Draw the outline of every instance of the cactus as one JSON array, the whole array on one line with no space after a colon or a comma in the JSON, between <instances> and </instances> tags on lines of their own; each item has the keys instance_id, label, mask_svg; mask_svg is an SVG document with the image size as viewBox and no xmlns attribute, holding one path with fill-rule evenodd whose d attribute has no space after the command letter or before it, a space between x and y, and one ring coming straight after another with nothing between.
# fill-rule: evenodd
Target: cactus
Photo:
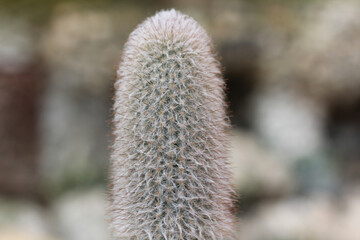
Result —
<instances>
[{"instance_id":1,"label":"cactus","mask_svg":"<svg viewBox=\"0 0 360 240\"><path fill-rule=\"evenodd\" d=\"M161 11L138 26L131 34L125 46L115 85L113 129L114 140L111 159L111 190L110 225L115 239L140 239L166 240L181 239L193 240L226 239L232 235L234 220L231 210L232 204L232 190L230 184L230 174L227 162L227 142L229 123L225 110L224 91L224 84L210 39L204 29L191 18L174 10Z\"/></svg>"}]
</instances>

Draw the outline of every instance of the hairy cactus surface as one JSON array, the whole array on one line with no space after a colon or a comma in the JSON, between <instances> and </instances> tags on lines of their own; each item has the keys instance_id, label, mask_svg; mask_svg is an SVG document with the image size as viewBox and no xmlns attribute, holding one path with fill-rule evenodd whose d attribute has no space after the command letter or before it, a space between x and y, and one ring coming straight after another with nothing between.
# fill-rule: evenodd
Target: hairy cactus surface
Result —
<instances>
[{"instance_id":1,"label":"hairy cactus surface","mask_svg":"<svg viewBox=\"0 0 360 240\"><path fill-rule=\"evenodd\" d=\"M193 19L174 10L160 12L140 25L131 34L123 52L122 62L118 70L118 79L115 84L116 93L114 104L114 142L112 147L111 180L111 207L110 214L112 231L116 239L191 240L226 239L232 235L233 225L230 174L227 163L227 134L229 125L226 114L223 89L224 85L218 62L215 58L211 42L204 29L197 24Z\"/></svg>"}]
</instances>

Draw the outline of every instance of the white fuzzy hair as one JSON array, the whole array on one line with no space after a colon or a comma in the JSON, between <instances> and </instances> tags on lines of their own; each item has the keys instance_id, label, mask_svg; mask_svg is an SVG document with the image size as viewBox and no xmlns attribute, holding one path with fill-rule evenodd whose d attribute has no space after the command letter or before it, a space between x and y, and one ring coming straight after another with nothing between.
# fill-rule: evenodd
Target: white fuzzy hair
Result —
<instances>
[{"instance_id":1,"label":"white fuzzy hair","mask_svg":"<svg viewBox=\"0 0 360 240\"><path fill-rule=\"evenodd\" d=\"M109 212L112 232L116 239L191 240L226 239L232 235L234 220L231 210L232 206L232 190L230 184L230 174L227 161L227 144L229 125L225 110L226 106L224 99L224 85L218 62L215 58L211 41L203 28L193 19L174 10L161 11L138 26L131 34L125 46L115 85L116 90L114 104L113 130L114 138L111 160L111 206Z\"/></svg>"}]
</instances>

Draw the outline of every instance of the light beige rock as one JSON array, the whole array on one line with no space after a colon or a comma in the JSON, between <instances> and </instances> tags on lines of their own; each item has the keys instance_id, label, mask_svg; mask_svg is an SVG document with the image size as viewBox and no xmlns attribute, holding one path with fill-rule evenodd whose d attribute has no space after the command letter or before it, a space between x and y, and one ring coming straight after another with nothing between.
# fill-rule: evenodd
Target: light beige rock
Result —
<instances>
[{"instance_id":1,"label":"light beige rock","mask_svg":"<svg viewBox=\"0 0 360 240\"><path fill-rule=\"evenodd\" d=\"M360 236L359 228L360 210L360 195L358 191L349 192L335 201L328 196L321 195L298 198L286 199L275 202L270 202L259 207L252 216L247 216L242 219L241 227L239 232L238 239L256 240L271 239L300 239L323 240L358 240Z\"/></svg>"},{"instance_id":2,"label":"light beige rock","mask_svg":"<svg viewBox=\"0 0 360 240\"><path fill-rule=\"evenodd\" d=\"M0 232L0 240L61 240L51 236L47 236L35 234L24 231L21 229L1 229Z\"/></svg>"},{"instance_id":3,"label":"light beige rock","mask_svg":"<svg viewBox=\"0 0 360 240\"><path fill-rule=\"evenodd\" d=\"M13 199L6 199L0 198L0 240L20 239L23 240L50 240L54 238L48 237L52 235L51 233L51 222L44 209L37 205L31 202L24 201L20 201Z\"/></svg>"},{"instance_id":4,"label":"light beige rock","mask_svg":"<svg viewBox=\"0 0 360 240\"><path fill-rule=\"evenodd\" d=\"M276 194L289 192L293 188L293 184L289 167L286 163L262 147L260 143L256 140L254 136L236 129L233 129L231 138L230 159L231 169L233 173L233 177L232 181L238 191L243 192L249 192L253 193L259 192L272 195Z\"/></svg>"},{"instance_id":5,"label":"light beige rock","mask_svg":"<svg viewBox=\"0 0 360 240\"><path fill-rule=\"evenodd\" d=\"M106 196L103 188L96 188L89 190L80 190L71 192L66 194L57 200L52 207L52 214L54 221L54 225L58 234L62 239L71 240L103 240L110 239L108 232L108 226L105 219L106 205Z\"/></svg>"},{"instance_id":6,"label":"light beige rock","mask_svg":"<svg viewBox=\"0 0 360 240\"><path fill-rule=\"evenodd\" d=\"M360 96L360 72L359 68L360 60L360 47L359 43L360 35L360 5L358 1L348 0L343 1L325 1L319 6L308 12L308 16L303 27L303 33L297 40L292 47L291 57L293 62L294 69L293 74L298 74L302 81L305 81L311 91L318 96L335 101L353 101Z\"/></svg>"}]
</instances>

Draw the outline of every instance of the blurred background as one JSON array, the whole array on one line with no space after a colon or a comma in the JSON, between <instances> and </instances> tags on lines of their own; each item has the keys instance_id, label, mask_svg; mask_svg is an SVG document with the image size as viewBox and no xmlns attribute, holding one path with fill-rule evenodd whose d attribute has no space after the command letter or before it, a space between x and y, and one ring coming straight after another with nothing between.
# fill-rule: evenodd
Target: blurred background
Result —
<instances>
[{"instance_id":1,"label":"blurred background","mask_svg":"<svg viewBox=\"0 0 360 240\"><path fill-rule=\"evenodd\" d=\"M175 8L193 17L206 29L215 42L227 83L227 95L231 111L232 129L230 160L233 173L233 184L240 197L236 202L240 218L238 240L360 240L360 2L355 0L227 0L158 0L154 1L126 0L84 0L74 1L52 0L0 0L0 240L89 240L110 239L105 218L109 149L109 127L115 73L125 41L132 30L147 17L162 9Z\"/></svg>"}]
</instances>

